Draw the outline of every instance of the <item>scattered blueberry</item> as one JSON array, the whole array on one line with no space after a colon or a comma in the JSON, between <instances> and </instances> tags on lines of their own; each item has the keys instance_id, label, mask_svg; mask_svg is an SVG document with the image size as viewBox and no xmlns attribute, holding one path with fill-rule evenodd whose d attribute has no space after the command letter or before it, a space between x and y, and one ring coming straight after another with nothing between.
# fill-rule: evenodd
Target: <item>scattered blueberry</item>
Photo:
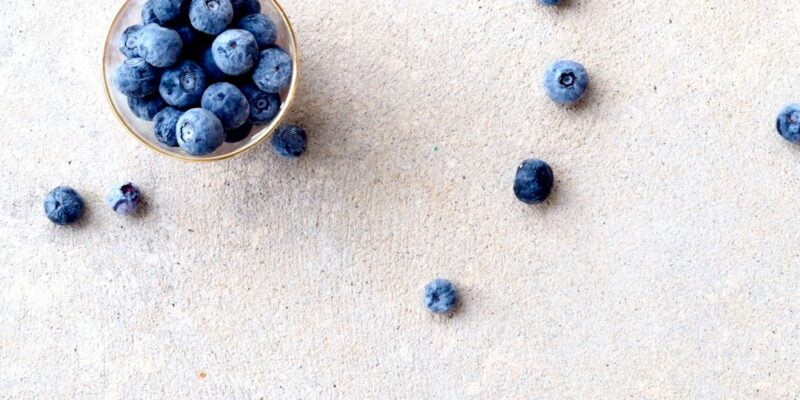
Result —
<instances>
[{"instance_id":1,"label":"scattered blueberry","mask_svg":"<svg viewBox=\"0 0 800 400\"><path fill-rule=\"evenodd\" d=\"M234 11L236 17L252 14L259 13L261 12L261 3L257 0L231 0Z\"/></svg>"},{"instance_id":2,"label":"scattered blueberry","mask_svg":"<svg viewBox=\"0 0 800 400\"><path fill-rule=\"evenodd\" d=\"M198 105L207 86L205 73L201 67L192 61L186 60L176 66L169 69L164 72L161 78L159 88L159 92L165 101L170 105L181 108L186 108Z\"/></svg>"},{"instance_id":3,"label":"scattered blueberry","mask_svg":"<svg viewBox=\"0 0 800 400\"><path fill-rule=\"evenodd\" d=\"M142 20L142 24L144 25L152 23L160 23L155 13L154 8L153 0L148 0L144 5L141 14Z\"/></svg>"},{"instance_id":4,"label":"scattered blueberry","mask_svg":"<svg viewBox=\"0 0 800 400\"><path fill-rule=\"evenodd\" d=\"M113 79L116 86L126 96L142 98L155 93L158 87L159 77L158 70L144 61L144 59L136 57L127 59L117 67Z\"/></svg>"},{"instance_id":5,"label":"scattered blueberry","mask_svg":"<svg viewBox=\"0 0 800 400\"><path fill-rule=\"evenodd\" d=\"M176 133L176 127L179 119L183 113L182 111L172 107L166 107L155 115L153 119L154 123L154 134L159 142L170 147L178 147L178 143Z\"/></svg>"},{"instance_id":6,"label":"scattered blueberry","mask_svg":"<svg viewBox=\"0 0 800 400\"><path fill-rule=\"evenodd\" d=\"M241 141L248 137L253 127L253 124L249 122L245 122L242 126L227 131L226 134L225 142L232 143L240 142Z\"/></svg>"},{"instance_id":7,"label":"scattered blueberry","mask_svg":"<svg viewBox=\"0 0 800 400\"><path fill-rule=\"evenodd\" d=\"M307 147L307 136L304 129L296 125L283 125L276 130L271 140L271 143L274 151L280 156L290 158L296 158L303 154Z\"/></svg>"},{"instance_id":8,"label":"scattered blueberry","mask_svg":"<svg viewBox=\"0 0 800 400\"><path fill-rule=\"evenodd\" d=\"M233 8L230 0L192 0L189 11L190 22L194 28L202 32L213 35L217 35L226 29L233 19Z\"/></svg>"},{"instance_id":9,"label":"scattered blueberry","mask_svg":"<svg viewBox=\"0 0 800 400\"><path fill-rule=\"evenodd\" d=\"M214 60L219 69L226 74L235 76L244 74L251 70L258 60L259 56L258 47L255 38L250 32L240 29L231 29L223 32L215 39L211 47Z\"/></svg>"},{"instance_id":10,"label":"scattered blueberry","mask_svg":"<svg viewBox=\"0 0 800 400\"><path fill-rule=\"evenodd\" d=\"M273 45L277 38L277 32L276 27L270 18L265 15L258 13L244 16L237 22L236 27L248 31L255 37L258 47L263 49Z\"/></svg>"},{"instance_id":11,"label":"scattered blueberry","mask_svg":"<svg viewBox=\"0 0 800 400\"><path fill-rule=\"evenodd\" d=\"M144 98L128 97L128 104L133 114L139 118L147 121L151 121L157 113L167 106L167 105L161 97L157 95L152 95Z\"/></svg>"},{"instance_id":12,"label":"scattered blueberry","mask_svg":"<svg viewBox=\"0 0 800 400\"><path fill-rule=\"evenodd\" d=\"M177 139L179 146L189 154L194 155L204 155L212 153L223 143L225 135L221 121L212 112L199 108L195 108L185 112L179 119L176 128Z\"/></svg>"},{"instance_id":13,"label":"scattered blueberry","mask_svg":"<svg viewBox=\"0 0 800 400\"><path fill-rule=\"evenodd\" d=\"M555 102L559 104L569 104L574 103L582 98L589 83L588 74L582 65L572 61L566 61L562 60L556 62L550 66L545 75L544 84L545 90L548 96Z\"/></svg>"},{"instance_id":14,"label":"scattered blueberry","mask_svg":"<svg viewBox=\"0 0 800 400\"><path fill-rule=\"evenodd\" d=\"M431 312L439 314L446 313L452 310L457 304L459 299L458 292L454 285L450 281L443 279L435 279L426 285L424 291L424 304Z\"/></svg>"},{"instance_id":15,"label":"scattered blueberry","mask_svg":"<svg viewBox=\"0 0 800 400\"><path fill-rule=\"evenodd\" d=\"M175 63L180 55L182 47L182 43L180 35L174 30L162 27L156 24L152 23L144 26L138 33L138 44L137 51L140 56L153 66L161 68L169 67Z\"/></svg>"},{"instance_id":16,"label":"scattered blueberry","mask_svg":"<svg viewBox=\"0 0 800 400\"><path fill-rule=\"evenodd\" d=\"M158 20L162 23L168 22L178 17L181 13L184 0L152 0L152 6L153 12Z\"/></svg>"},{"instance_id":17,"label":"scattered blueberry","mask_svg":"<svg viewBox=\"0 0 800 400\"><path fill-rule=\"evenodd\" d=\"M543 202L549 195L552 189L554 181L554 176L551 167L543 161L536 159L527 159L518 167L514 183L514 191L517 198L521 201L528 204L537 204Z\"/></svg>"},{"instance_id":18,"label":"scattered blueberry","mask_svg":"<svg viewBox=\"0 0 800 400\"><path fill-rule=\"evenodd\" d=\"M269 48L261 51L259 63L253 74L253 80L258 87L263 91L270 93L277 93L291 82L293 70L292 61L288 54L279 48Z\"/></svg>"},{"instance_id":19,"label":"scattered blueberry","mask_svg":"<svg viewBox=\"0 0 800 400\"><path fill-rule=\"evenodd\" d=\"M107 200L110 207L117 213L123 215L131 215L135 213L141 203L141 195L139 189L130 183L125 184L114 188L110 193Z\"/></svg>"},{"instance_id":20,"label":"scattered blueberry","mask_svg":"<svg viewBox=\"0 0 800 400\"><path fill-rule=\"evenodd\" d=\"M237 128L246 122L250 114L250 106L244 94L235 86L229 83L224 82L213 84L207 88L203 94L201 102L202 108L211 112L219 118L225 129L230 129Z\"/></svg>"},{"instance_id":21,"label":"scattered blueberry","mask_svg":"<svg viewBox=\"0 0 800 400\"><path fill-rule=\"evenodd\" d=\"M270 122L277 115L280 110L281 102L279 95L272 93L267 93L260 90L253 84L247 84L240 87L241 91L245 96L250 106L250 115L248 119L252 124L261 125Z\"/></svg>"},{"instance_id":22,"label":"scattered blueberry","mask_svg":"<svg viewBox=\"0 0 800 400\"><path fill-rule=\"evenodd\" d=\"M119 49L126 57L130 58L135 57L139 57L138 50L138 32L142 29L142 25L133 25L125 29L120 39Z\"/></svg>"},{"instance_id":23,"label":"scattered blueberry","mask_svg":"<svg viewBox=\"0 0 800 400\"><path fill-rule=\"evenodd\" d=\"M67 187L57 187L49 192L46 197L44 203L44 210L49 220L54 223L60 225L66 225L74 222L82 217L84 210L84 202L80 195L74 189Z\"/></svg>"},{"instance_id":24,"label":"scattered blueberry","mask_svg":"<svg viewBox=\"0 0 800 400\"><path fill-rule=\"evenodd\" d=\"M800 142L800 104L790 104L783 109L778 116L777 121L777 129L780 135L789 142L796 143Z\"/></svg>"},{"instance_id":25,"label":"scattered blueberry","mask_svg":"<svg viewBox=\"0 0 800 400\"><path fill-rule=\"evenodd\" d=\"M209 48L204 51L199 60L207 76L210 81L220 81L225 79L225 75L219 68L216 64L213 55L212 50L213 49Z\"/></svg>"},{"instance_id":26,"label":"scattered blueberry","mask_svg":"<svg viewBox=\"0 0 800 400\"><path fill-rule=\"evenodd\" d=\"M546 5L552 6L553 5L558 5L560 2L560 0L539 0L539 3Z\"/></svg>"}]
</instances>

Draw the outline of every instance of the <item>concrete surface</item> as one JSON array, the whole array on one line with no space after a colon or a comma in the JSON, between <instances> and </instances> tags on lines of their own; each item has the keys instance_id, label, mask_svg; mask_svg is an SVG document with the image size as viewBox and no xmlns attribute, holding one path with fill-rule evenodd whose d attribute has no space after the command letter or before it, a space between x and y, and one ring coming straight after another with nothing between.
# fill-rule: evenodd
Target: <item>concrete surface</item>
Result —
<instances>
[{"instance_id":1,"label":"concrete surface","mask_svg":"<svg viewBox=\"0 0 800 400\"><path fill-rule=\"evenodd\" d=\"M100 53L107 26L122 1L10 1L0 9L0 279L0 399L795 399L800 393L800 211L800 147L787 144L774 133L774 118L781 106L800 99L800 58L794 56L800 12L795 1L572 1L568 8L544 8L532 1L284 0L296 28L303 56L301 92L291 117L310 131L310 153L298 161L278 160L265 145L239 158L210 165L183 164L151 153L126 135L109 110L100 83ZM580 108L564 109L547 100L539 86L543 69L557 57L582 61L592 76L591 92ZM550 161L557 176L557 190L546 206L528 207L515 200L510 186L517 163L532 155ZM88 215L78 227L59 228L46 221L40 203L48 190L61 183L77 188L88 201ZM431 316L420 306L422 285L438 276L452 278L462 289L464 304L452 318ZM150 204L146 216L118 218L102 202L111 184L130 179L142 187Z\"/></svg>"}]
</instances>

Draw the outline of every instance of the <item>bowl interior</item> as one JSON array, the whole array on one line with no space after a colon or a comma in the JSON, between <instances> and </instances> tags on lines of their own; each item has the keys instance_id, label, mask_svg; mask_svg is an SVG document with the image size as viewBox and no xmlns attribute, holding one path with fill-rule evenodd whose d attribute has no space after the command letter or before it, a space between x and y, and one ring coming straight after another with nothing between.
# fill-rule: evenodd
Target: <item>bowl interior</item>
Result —
<instances>
[{"instance_id":1,"label":"bowl interior","mask_svg":"<svg viewBox=\"0 0 800 400\"><path fill-rule=\"evenodd\" d=\"M105 43L103 65L103 78L107 95L113 109L121 122L132 135L148 147L160 153L171 157L189 161L214 161L234 156L248 150L269 137L277 126L281 123L290 107L297 89L298 73L298 55L294 33L288 19L278 3L272 0L260 0L263 14L267 15L274 23L277 29L277 45L289 54L293 62L293 74L291 84L279 94L281 98L281 108L277 116L268 125L256 126L247 138L237 143L225 143L212 154L201 156L190 155L177 147L173 148L161 144L154 136L153 122L138 119L128 107L126 96L117 90L112 81L114 72L118 65L124 61L126 57L118 50L118 43L125 29L132 25L141 24L141 11L146 0L127 0L113 21Z\"/></svg>"}]
</instances>

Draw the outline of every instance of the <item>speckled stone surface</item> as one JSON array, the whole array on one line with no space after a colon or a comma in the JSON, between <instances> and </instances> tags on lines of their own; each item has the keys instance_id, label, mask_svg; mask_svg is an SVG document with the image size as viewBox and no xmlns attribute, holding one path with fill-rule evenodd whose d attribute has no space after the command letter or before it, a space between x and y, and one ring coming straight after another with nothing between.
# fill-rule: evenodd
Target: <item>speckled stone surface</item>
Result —
<instances>
[{"instance_id":1,"label":"speckled stone surface","mask_svg":"<svg viewBox=\"0 0 800 400\"><path fill-rule=\"evenodd\" d=\"M275 158L266 144L236 159L212 164L186 164L155 155L127 136L106 105L100 78L101 50L107 27L122 1L13 1L0 9L0 366L0 399L153 399L795 399L800 392L800 148L778 137L774 120L783 104L800 101L800 58L794 56L800 13L793 2L740 0L610 1L574 0L564 8L541 7L536 1L284 0L302 49L302 86L289 120L303 124L310 134L309 152L296 162ZM539 85L545 68L558 57L583 62L593 81L581 107L565 109L550 102ZM528 207L514 199L512 184L517 163L533 156L549 161L558 180L552 197L542 206ZM88 213L77 227L55 227L41 210L44 194L57 185L71 185L85 197ZM422 305L422 287L435 276L452 279L460 289L463 304L452 318L430 315ZM130 180L144 190L147 212L136 218L117 217L103 202L109 185Z\"/></svg>"}]
</instances>

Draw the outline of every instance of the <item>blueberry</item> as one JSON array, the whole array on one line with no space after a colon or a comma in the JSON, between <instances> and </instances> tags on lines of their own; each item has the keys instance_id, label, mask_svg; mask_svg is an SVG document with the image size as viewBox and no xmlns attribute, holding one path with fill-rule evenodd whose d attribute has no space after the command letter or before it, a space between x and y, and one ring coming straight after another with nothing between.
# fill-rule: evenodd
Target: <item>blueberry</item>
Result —
<instances>
[{"instance_id":1,"label":"blueberry","mask_svg":"<svg viewBox=\"0 0 800 400\"><path fill-rule=\"evenodd\" d=\"M250 114L250 106L244 94L235 86L226 82L221 82L209 86L203 94L201 103L203 108L215 114L221 121L225 129L230 129L237 128L246 122Z\"/></svg>"},{"instance_id":2,"label":"blueberry","mask_svg":"<svg viewBox=\"0 0 800 400\"><path fill-rule=\"evenodd\" d=\"M537 204L543 202L549 195L552 189L554 181L554 176L551 167L543 161L536 159L527 159L518 167L514 183L514 191L517 198L521 201L528 204Z\"/></svg>"},{"instance_id":3,"label":"blueberry","mask_svg":"<svg viewBox=\"0 0 800 400\"><path fill-rule=\"evenodd\" d=\"M259 56L257 43L253 35L247 31L239 29L230 29L220 34L214 41L211 48L214 60L220 70L229 75L241 75L249 72L258 60Z\"/></svg>"},{"instance_id":4,"label":"blueberry","mask_svg":"<svg viewBox=\"0 0 800 400\"><path fill-rule=\"evenodd\" d=\"M212 81L220 81L225 79L225 75L219 68L216 64L213 57L213 53L210 47L204 51L199 60L205 72L208 79Z\"/></svg>"},{"instance_id":5,"label":"blueberry","mask_svg":"<svg viewBox=\"0 0 800 400\"><path fill-rule=\"evenodd\" d=\"M265 15L261 14L251 14L243 17L237 22L236 27L250 32L255 38L259 48L266 48L274 44L274 43L277 38L277 31L275 26L271 19Z\"/></svg>"},{"instance_id":6,"label":"blueberry","mask_svg":"<svg viewBox=\"0 0 800 400\"><path fill-rule=\"evenodd\" d=\"M147 63L140 57L127 59L117 67L113 79L116 86L126 96L143 98L151 94L155 93L158 87L159 75L158 70Z\"/></svg>"},{"instance_id":7,"label":"blueberry","mask_svg":"<svg viewBox=\"0 0 800 400\"><path fill-rule=\"evenodd\" d=\"M141 195L139 189L130 183L126 183L126 184L113 188L108 196L107 201L110 207L117 213L123 215L131 215L135 213L141 203Z\"/></svg>"},{"instance_id":8,"label":"blueberry","mask_svg":"<svg viewBox=\"0 0 800 400\"><path fill-rule=\"evenodd\" d=\"M277 93L291 82L293 70L292 61L288 54L279 48L268 48L261 52L259 62L253 74L253 80L258 87L263 91L270 93Z\"/></svg>"},{"instance_id":9,"label":"blueberry","mask_svg":"<svg viewBox=\"0 0 800 400\"><path fill-rule=\"evenodd\" d=\"M252 14L257 14L261 12L261 3L257 0L231 0L234 11L236 17Z\"/></svg>"},{"instance_id":10,"label":"blueberry","mask_svg":"<svg viewBox=\"0 0 800 400\"><path fill-rule=\"evenodd\" d=\"M790 104L783 109L778 116L777 121L777 130L780 135L789 142L796 143L800 142L800 104Z\"/></svg>"},{"instance_id":11,"label":"blueberry","mask_svg":"<svg viewBox=\"0 0 800 400\"><path fill-rule=\"evenodd\" d=\"M279 113L281 102L279 95L272 93L267 93L260 90L253 84L245 84L239 88L245 96L250 106L250 115L248 119L252 124L261 125L270 122Z\"/></svg>"},{"instance_id":12,"label":"blueberry","mask_svg":"<svg viewBox=\"0 0 800 400\"><path fill-rule=\"evenodd\" d=\"M233 19L233 8L230 0L192 0L189 11L189 16L192 26L196 29L207 34L216 35L224 31Z\"/></svg>"},{"instance_id":13,"label":"blueberry","mask_svg":"<svg viewBox=\"0 0 800 400\"><path fill-rule=\"evenodd\" d=\"M163 144L170 147L178 147L178 143L176 133L176 128L179 118L182 116L183 112L173 107L166 107L155 115L153 119L154 123L154 134L158 141Z\"/></svg>"},{"instance_id":14,"label":"blueberry","mask_svg":"<svg viewBox=\"0 0 800 400\"><path fill-rule=\"evenodd\" d=\"M144 5L141 14L142 20L142 24L144 25L152 23L160 23L155 13L154 7L153 0L148 0Z\"/></svg>"},{"instance_id":15,"label":"blueberry","mask_svg":"<svg viewBox=\"0 0 800 400\"><path fill-rule=\"evenodd\" d=\"M231 143L235 143L243 140L248 137L253 127L253 123L247 122L241 126L227 131L226 134L225 142Z\"/></svg>"},{"instance_id":16,"label":"blueberry","mask_svg":"<svg viewBox=\"0 0 800 400\"><path fill-rule=\"evenodd\" d=\"M200 37L202 34L193 29L190 24L178 24L173 27L180 37L182 42L182 48L183 52L187 54L192 53L197 49L197 44L200 40Z\"/></svg>"},{"instance_id":17,"label":"blueberry","mask_svg":"<svg viewBox=\"0 0 800 400\"><path fill-rule=\"evenodd\" d=\"M221 121L212 113L206 110L199 108L195 108L185 112L179 119L176 128L177 140L180 147L189 154L194 155L203 155L212 153L223 143L225 135Z\"/></svg>"},{"instance_id":18,"label":"blueberry","mask_svg":"<svg viewBox=\"0 0 800 400\"><path fill-rule=\"evenodd\" d=\"M54 223L60 225L66 225L74 222L82 217L84 210L84 202L80 195L74 189L67 187L57 187L49 192L46 197L44 203L44 210L49 220Z\"/></svg>"},{"instance_id":19,"label":"blueberry","mask_svg":"<svg viewBox=\"0 0 800 400\"><path fill-rule=\"evenodd\" d=\"M158 20L162 23L168 22L180 16L182 9L182 4L185 0L151 0L153 12Z\"/></svg>"},{"instance_id":20,"label":"blueberry","mask_svg":"<svg viewBox=\"0 0 800 400\"><path fill-rule=\"evenodd\" d=\"M137 50L140 56L153 66L163 68L171 66L178 60L182 47L182 43L180 35L174 30L162 27L156 24L153 23L145 25L139 32L138 37L138 45Z\"/></svg>"},{"instance_id":21,"label":"blueberry","mask_svg":"<svg viewBox=\"0 0 800 400\"><path fill-rule=\"evenodd\" d=\"M271 140L271 143L274 151L280 156L290 158L294 158L298 157L304 153L307 147L307 136L304 129L296 125L283 125L276 130Z\"/></svg>"},{"instance_id":22,"label":"blueberry","mask_svg":"<svg viewBox=\"0 0 800 400\"><path fill-rule=\"evenodd\" d=\"M139 57L138 50L138 32L142 29L142 25L133 25L125 29L122 35L119 42L119 49L126 57L130 58L135 57Z\"/></svg>"},{"instance_id":23,"label":"blueberry","mask_svg":"<svg viewBox=\"0 0 800 400\"><path fill-rule=\"evenodd\" d=\"M170 105L181 108L186 108L198 105L207 86L207 83L205 74L201 67L194 62L189 60L185 60L176 66L166 70L161 77L159 88L159 92L165 101Z\"/></svg>"},{"instance_id":24,"label":"blueberry","mask_svg":"<svg viewBox=\"0 0 800 400\"><path fill-rule=\"evenodd\" d=\"M443 279L435 279L426 285L424 289L424 304L431 312L439 314L451 311L456 305L459 299L458 292L454 285L450 281Z\"/></svg>"},{"instance_id":25,"label":"blueberry","mask_svg":"<svg viewBox=\"0 0 800 400\"><path fill-rule=\"evenodd\" d=\"M560 2L560 0L539 0L539 3L546 5L552 6L553 5L558 5Z\"/></svg>"},{"instance_id":26,"label":"blueberry","mask_svg":"<svg viewBox=\"0 0 800 400\"><path fill-rule=\"evenodd\" d=\"M544 82L544 87L547 94L553 101L559 104L569 104L574 103L582 98L589 83L588 74L582 65L572 61L562 61L564 60L553 63L546 72Z\"/></svg>"},{"instance_id":27,"label":"blueberry","mask_svg":"<svg viewBox=\"0 0 800 400\"><path fill-rule=\"evenodd\" d=\"M148 121L151 121L157 113L167 106L167 105L161 97L157 95L152 95L144 98L128 97L128 105L134 115L141 119Z\"/></svg>"}]
</instances>

